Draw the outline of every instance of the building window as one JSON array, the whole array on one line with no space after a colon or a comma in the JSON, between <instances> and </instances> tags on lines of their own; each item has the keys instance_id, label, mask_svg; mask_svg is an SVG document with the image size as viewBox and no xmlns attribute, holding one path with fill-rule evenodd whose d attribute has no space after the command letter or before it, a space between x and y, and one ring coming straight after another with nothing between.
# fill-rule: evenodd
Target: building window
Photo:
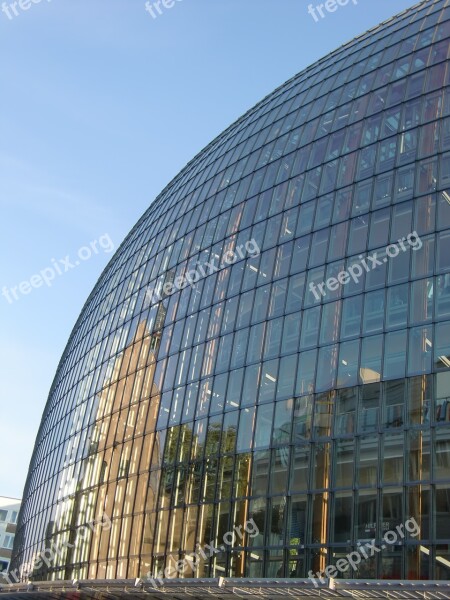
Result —
<instances>
[{"instance_id":1,"label":"building window","mask_svg":"<svg viewBox=\"0 0 450 600\"><path fill-rule=\"evenodd\" d=\"M10 535L5 535L2 545L3 548L10 549L12 550L13 546L14 538L14 536Z\"/></svg>"},{"instance_id":2,"label":"building window","mask_svg":"<svg viewBox=\"0 0 450 600\"><path fill-rule=\"evenodd\" d=\"M0 522L6 522L7 517L7 513L8 514L6 510L0 510Z\"/></svg>"}]
</instances>

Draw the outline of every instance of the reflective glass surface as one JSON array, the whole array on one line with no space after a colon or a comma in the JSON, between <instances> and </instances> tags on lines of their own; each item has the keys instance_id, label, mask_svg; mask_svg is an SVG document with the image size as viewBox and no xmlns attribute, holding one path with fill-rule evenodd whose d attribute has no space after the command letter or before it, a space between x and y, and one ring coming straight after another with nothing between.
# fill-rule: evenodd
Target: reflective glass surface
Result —
<instances>
[{"instance_id":1,"label":"reflective glass surface","mask_svg":"<svg viewBox=\"0 0 450 600\"><path fill-rule=\"evenodd\" d=\"M184 577L305 577L335 563L368 539L377 539L414 517L421 531L340 575L353 578L450 579L450 430L450 0L427 0L345 45L287 82L219 136L168 185L132 230L100 278L76 324L56 373L32 456L16 538L12 569L31 563L42 549L67 543L64 551L32 572L34 579L131 578L154 574L211 542L225 550L184 571ZM382 263L343 284L336 277L369 255ZM252 518L259 530L224 545L224 534L245 525ZM84 526L105 514L113 521L110 529ZM335 281L317 297L311 290L327 281ZM420 237L421 248L406 241L413 231ZM198 281L177 290L175 283L194 277ZM397 244L397 255L387 254L387 244Z\"/></svg>"}]
</instances>

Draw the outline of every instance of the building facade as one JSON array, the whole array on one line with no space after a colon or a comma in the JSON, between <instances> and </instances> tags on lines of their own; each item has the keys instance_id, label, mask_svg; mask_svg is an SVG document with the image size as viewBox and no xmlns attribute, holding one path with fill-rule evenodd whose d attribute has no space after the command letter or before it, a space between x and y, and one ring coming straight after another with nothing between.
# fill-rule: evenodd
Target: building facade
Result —
<instances>
[{"instance_id":1,"label":"building facade","mask_svg":"<svg viewBox=\"0 0 450 600\"><path fill-rule=\"evenodd\" d=\"M10 564L16 530L17 522L21 501L17 499L0 496L0 584L3 577L2 573L7 573Z\"/></svg>"},{"instance_id":2,"label":"building facade","mask_svg":"<svg viewBox=\"0 0 450 600\"><path fill-rule=\"evenodd\" d=\"M420 529L340 575L347 578L448 579L450 575L450 9L449 0L426 0L350 42L285 83L219 136L170 183L135 226L101 276L75 326L55 376L32 456L14 550L13 570L30 563L47 547L61 548L49 565L36 564L31 579L129 578L153 575L211 543L224 549L184 570L184 577L303 577L323 570L373 538L382 545L384 536L412 518ZM243 525L251 518L259 531L224 544L224 535ZM111 520L111 528L85 528L105 513Z\"/></svg>"}]
</instances>

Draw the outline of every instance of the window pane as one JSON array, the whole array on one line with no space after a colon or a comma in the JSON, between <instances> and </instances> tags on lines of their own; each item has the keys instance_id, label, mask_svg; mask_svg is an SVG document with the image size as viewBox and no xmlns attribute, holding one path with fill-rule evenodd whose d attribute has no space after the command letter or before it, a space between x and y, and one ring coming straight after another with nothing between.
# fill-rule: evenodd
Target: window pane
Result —
<instances>
[{"instance_id":1,"label":"window pane","mask_svg":"<svg viewBox=\"0 0 450 600\"><path fill-rule=\"evenodd\" d=\"M351 519L353 512L353 497L348 494L336 493L334 503L335 511L333 523L333 542L350 543L352 536L352 519Z\"/></svg>"},{"instance_id":2,"label":"window pane","mask_svg":"<svg viewBox=\"0 0 450 600\"><path fill-rule=\"evenodd\" d=\"M277 392L277 399L289 397L293 397L296 373L297 361L297 355L291 355L280 359L280 365Z\"/></svg>"},{"instance_id":3,"label":"window pane","mask_svg":"<svg viewBox=\"0 0 450 600\"><path fill-rule=\"evenodd\" d=\"M335 383L338 349L337 345L321 348L320 347L317 367L317 372L316 391L325 391L333 388Z\"/></svg>"},{"instance_id":4,"label":"window pane","mask_svg":"<svg viewBox=\"0 0 450 600\"><path fill-rule=\"evenodd\" d=\"M408 285L396 286L388 289L387 297L386 328L389 329L404 326L407 324L408 301Z\"/></svg>"},{"instance_id":5,"label":"window pane","mask_svg":"<svg viewBox=\"0 0 450 600\"><path fill-rule=\"evenodd\" d=\"M359 457L359 463L356 468L357 485L364 487L377 485L378 477L379 460L378 455L378 444L376 440L377 439L372 436L360 438ZM366 523L376 522L376 519L366 520ZM372 537L368 535L364 535L363 538Z\"/></svg>"},{"instance_id":6,"label":"window pane","mask_svg":"<svg viewBox=\"0 0 450 600\"><path fill-rule=\"evenodd\" d=\"M431 321L432 319L433 305L433 279L424 279L412 283L411 288L410 324L416 324Z\"/></svg>"},{"instance_id":7,"label":"window pane","mask_svg":"<svg viewBox=\"0 0 450 600\"><path fill-rule=\"evenodd\" d=\"M360 345L359 339L354 341L348 342L340 344L339 357L339 367L338 372L337 387L350 387L358 384L359 349Z\"/></svg>"},{"instance_id":8,"label":"window pane","mask_svg":"<svg viewBox=\"0 0 450 600\"><path fill-rule=\"evenodd\" d=\"M336 454L335 461L335 487L347 487L352 488L353 484L353 463L355 452L355 444L354 440L343 440L336 442L335 449Z\"/></svg>"},{"instance_id":9,"label":"window pane","mask_svg":"<svg viewBox=\"0 0 450 600\"><path fill-rule=\"evenodd\" d=\"M366 384L380 381L381 377L381 364L382 358L383 336L381 335L364 338L362 342L361 361L360 376L362 383Z\"/></svg>"},{"instance_id":10,"label":"window pane","mask_svg":"<svg viewBox=\"0 0 450 600\"><path fill-rule=\"evenodd\" d=\"M341 340L359 335L361 324L362 304L363 296L356 296L344 300L343 305L341 333Z\"/></svg>"},{"instance_id":11,"label":"window pane","mask_svg":"<svg viewBox=\"0 0 450 600\"><path fill-rule=\"evenodd\" d=\"M385 350L383 374L385 379L397 379L405 376L405 353L407 345L407 331L400 331L397 332L386 334L385 341Z\"/></svg>"},{"instance_id":12,"label":"window pane","mask_svg":"<svg viewBox=\"0 0 450 600\"><path fill-rule=\"evenodd\" d=\"M355 421L356 417L356 408L358 395L357 388L349 388L336 391L335 418L335 435L344 435L351 434L355 431L356 423Z\"/></svg>"},{"instance_id":13,"label":"window pane","mask_svg":"<svg viewBox=\"0 0 450 600\"><path fill-rule=\"evenodd\" d=\"M450 369L450 323L437 323L435 326L436 335L435 340L434 361L436 369Z\"/></svg>"},{"instance_id":14,"label":"window pane","mask_svg":"<svg viewBox=\"0 0 450 600\"><path fill-rule=\"evenodd\" d=\"M267 404L258 407L255 435L255 441L254 445L255 449L263 447L269 447L270 443L273 419L273 414L274 404Z\"/></svg>"},{"instance_id":15,"label":"window pane","mask_svg":"<svg viewBox=\"0 0 450 600\"><path fill-rule=\"evenodd\" d=\"M378 291L372 292L365 295L363 326L363 333L366 334L378 332L383 330L384 321L385 299L385 292L383 289Z\"/></svg>"},{"instance_id":16,"label":"window pane","mask_svg":"<svg viewBox=\"0 0 450 600\"><path fill-rule=\"evenodd\" d=\"M237 442L237 452L242 452L242 451L250 449L252 445L253 434L254 430L255 412L255 408L245 408L240 412L239 425L238 435Z\"/></svg>"},{"instance_id":17,"label":"window pane","mask_svg":"<svg viewBox=\"0 0 450 600\"><path fill-rule=\"evenodd\" d=\"M409 343L408 375L413 375L431 372L432 348L432 327L419 327L410 330Z\"/></svg>"},{"instance_id":18,"label":"window pane","mask_svg":"<svg viewBox=\"0 0 450 600\"><path fill-rule=\"evenodd\" d=\"M443 232L439 234L438 242L437 265L438 271L441 273L450 270L450 232Z\"/></svg>"}]
</instances>

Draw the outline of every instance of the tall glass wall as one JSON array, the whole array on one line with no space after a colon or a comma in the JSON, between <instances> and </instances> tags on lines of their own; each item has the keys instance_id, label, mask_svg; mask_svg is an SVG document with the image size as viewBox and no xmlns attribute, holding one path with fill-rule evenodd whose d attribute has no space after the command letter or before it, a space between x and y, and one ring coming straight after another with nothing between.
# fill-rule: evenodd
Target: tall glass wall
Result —
<instances>
[{"instance_id":1,"label":"tall glass wall","mask_svg":"<svg viewBox=\"0 0 450 600\"><path fill-rule=\"evenodd\" d=\"M187 576L302 577L325 568L373 538L381 545L383 535L414 517L421 532L383 550L340 576L360 578L450 578L450 9L449 0L427 0L347 44L287 82L216 139L171 182L133 229L101 277L76 324L56 374L39 431L24 494L12 568L29 563L51 544L64 548L49 565L35 566L33 579L120 578L152 575L207 544L223 545L223 535L253 518L259 533L244 536L183 574ZM323 284L368 256L376 256L379 264L357 277L324 288ZM211 261L216 266L173 294L173 284ZM222 259L249 243L261 253L234 254L235 262L224 265ZM111 518L111 528L83 527L104 514ZM396 257L385 248L396 243Z\"/></svg>"}]
</instances>

